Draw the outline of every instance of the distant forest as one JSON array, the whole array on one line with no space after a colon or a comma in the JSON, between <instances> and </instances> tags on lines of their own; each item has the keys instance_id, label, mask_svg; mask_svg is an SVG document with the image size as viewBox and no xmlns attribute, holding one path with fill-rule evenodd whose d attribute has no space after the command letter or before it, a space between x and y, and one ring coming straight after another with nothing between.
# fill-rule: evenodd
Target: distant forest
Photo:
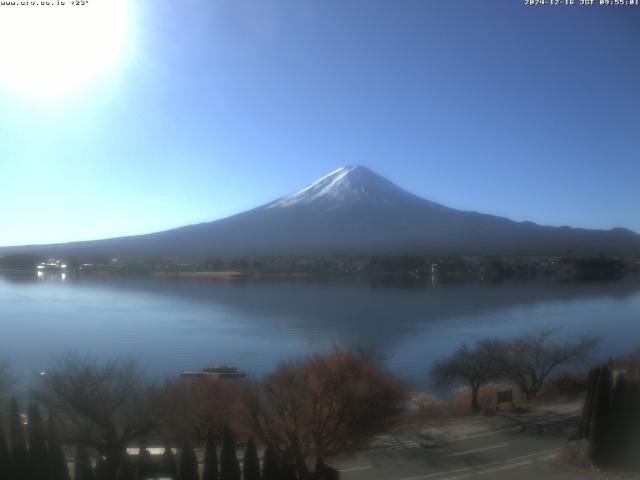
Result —
<instances>
[{"instance_id":1,"label":"distant forest","mask_svg":"<svg viewBox=\"0 0 640 480\"><path fill-rule=\"evenodd\" d=\"M88 258L80 259L71 257L62 259L70 273L77 277L84 276L112 274L117 275L146 275L153 274L190 276L188 274L230 272L239 276L262 275L362 276L380 280L418 282L449 282L474 280L491 281L521 280L542 278L566 281L596 281L617 280L640 273L640 258L628 257L595 256L573 257L481 257L402 255L362 255L358 256L316 256L212 258L197 262L184 262L162 258L132 259ZM0 258L0 270L20 272L35 272L38 265L48 260L44 257L30 254L12 254Z\"/></svg>"}]
</instances>

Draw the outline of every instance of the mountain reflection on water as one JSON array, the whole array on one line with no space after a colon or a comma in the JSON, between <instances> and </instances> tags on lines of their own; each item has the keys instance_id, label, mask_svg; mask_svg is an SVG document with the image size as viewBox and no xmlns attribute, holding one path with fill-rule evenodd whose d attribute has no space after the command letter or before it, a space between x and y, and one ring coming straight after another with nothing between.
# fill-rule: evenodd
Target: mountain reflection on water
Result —
<instances>
[{"instance_id":1,"label":"mountain reflection on water","mask_svg":"<svg viewBox=\"0 0 640 480\"><path fill-rule=\"evenodd\" d=\"M52 356L71 350L103 356L123 355L138 359L146 370L156 378L213 363L235 363L256 376L268 372L281 360L327 349L339 345L371 349L386 357L387 367L419 387L428 386L427 372L433 361L447 354L462 342L490 336L510 336L543 326L556 328L565 336L589 333L605 337L598 355L601 359L640 348L640 284L634 281L605 283L569 283L531 282L494 284L470 283L430 286L387 284L373 284L365 280L295 279L226 281L113 278L75 281L36 281L6 277L0 280L0 318L3 334L0 338L0 357L8 358L19 377L26 381L32 374L45 368Z\"/></svg>"}]
</instances>

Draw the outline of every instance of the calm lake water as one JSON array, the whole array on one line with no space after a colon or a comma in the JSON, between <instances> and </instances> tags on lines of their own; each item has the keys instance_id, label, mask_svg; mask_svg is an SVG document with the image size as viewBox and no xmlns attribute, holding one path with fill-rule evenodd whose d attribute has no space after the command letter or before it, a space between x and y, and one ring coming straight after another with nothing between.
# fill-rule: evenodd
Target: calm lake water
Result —
<instances>
[{"instance_id":1,"label":"calm lake water","mask_svg":"<svg viewBox=\"0 0 640 480\"><path fill-rule=\"evenodd\" d=\"M502 284L462 284L421 287L377 286L365 281L280 280L235 282L190 280L116 279L67 282L20 280L0 276L0 357L9 360L15 375L24 386L37 376L56 354L73 351L104 357L125 356L136 358L151 376L158 378L216 363L233 363L255 375L266 373L282 360L341 345L372 348L385 356L388 367L418 387L427 388L427 372L433 361L452 352L460 343L490 336L512 336L543 326L555 327L564 338L584 333L600 334L604 339L598 354L599 359L640 349L640 283L632 282L582 284L534 283Z\"/></svg>"}]
</instances>

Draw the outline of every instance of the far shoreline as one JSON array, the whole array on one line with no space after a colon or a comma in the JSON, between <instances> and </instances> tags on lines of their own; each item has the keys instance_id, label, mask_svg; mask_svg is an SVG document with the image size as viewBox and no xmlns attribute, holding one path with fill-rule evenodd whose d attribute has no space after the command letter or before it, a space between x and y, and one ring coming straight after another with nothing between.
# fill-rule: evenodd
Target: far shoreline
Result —
<instances>
[{"instance_id":1,"label":"far shoreline","mask_svg":"<svg viewBox=\"0 0 640 480\"><path fill-rule=\"evenodd\" d=\"M276 273L263 273L251 272L229 271L187 271L183 272L154 272L149 275L158 278L174 278L197 279L227 279L250 278L283 277L308 277L313 276L313 273L308 272Z\"/></svg>"}]
</instances>

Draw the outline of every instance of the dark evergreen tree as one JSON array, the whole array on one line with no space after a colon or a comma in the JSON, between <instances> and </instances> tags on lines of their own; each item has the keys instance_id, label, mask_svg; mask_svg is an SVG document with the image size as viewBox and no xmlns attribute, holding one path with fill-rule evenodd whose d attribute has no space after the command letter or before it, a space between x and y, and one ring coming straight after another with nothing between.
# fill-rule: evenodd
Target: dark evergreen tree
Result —
<instances>
[{"instance_id":1,"label":"dark evergreen tree","mask_svg":"<svg viewBox=\"0 0 640 480\"><path fill-rule=\"evenodd\" d=\"M10 413L11 452L13 471L13 480L30 480L31 473L28 450L27 449L23 422L16 399L12 399Z\"/></svg>"},{"instance_id":2,"label":"dark evergreen tree","mask_svg":"<svg viewBox=\"0 0 640 480\"><path fill-rule=\"evenodd\" d=\"M610 459L608 439L611 402L611 378L609 364L604 364L600 369L595 395L591 422L589 430L590 450L590 458L595 464L603 466L608 464Z\"/></svg>"},{"instance_id":3,"label":"dark evergreen tree","mask_svg":"<svg viewBox=\"0 0 640 480\"><path fill-rule=\"evenodd\" d=\"M202 480L219 480L219 465L217 451L213 433L210 429L206 439L203 471Z\"/></svg>"},{"instance_id":4,"label":"dark evergreen tree","mask_svg":"<svg viewBox=\"0 0 640 480\"><path fill-rule=\"evenodd\" d=\"M147 480L155 478L157 469L152 457L145 445L142 445L139 450L139 453L136 467L138 480Z\"/></svg>"},{"instance_id":5,"label":"dark evergreen tree","mask_svg":"<svg viewBox=\"0 0 640 480\"><path fill-rule=\"evenodd\" d=\"M326 467L323 458L318 458L317 457L316 462L313 475L313 479L316 480L324 480L325 476L325 471Z\"/></svg>"},{"instance_id":6,"label":"dark evergreen tree","mask_svg":"<svg viewBox=\"0 0 640 480\"><path fill-rule=\"evenodd\" d=\"M180 480L199 480L197 459L194 451L190 444L185 441L180 455L180 466L179 470Z\"/></svg>"},{"instance_id":7,"label":"dark evergreen tree","mask_svg":"<svg viewBox=\"0 0 640 480\"><path fill-rule=\"evenodd\" d=\"M640 381L628 381L624 375L620 375L614 386L609 365L604 365L594 370L589 383L590 387L585 402L580 429L580 433L587 434L590 441L590 458L596 464L601 466L626 469L635 467L640 469L640 404Z\"/></svg>"},{"instance_id":8,"label":"dark evergreen tree","mask_svg":"<svg viewBox=\"0 0 640 480\"><path fill-rule=\"evenodd\" d=\"M48 465L49 471L48 480L69 480L70 477L64 451L58 434L56 421L54 416L50 414L48 425L48 440L49 446Z\"/></svg>"},{"instance_id":9,"label":"dark evergreen tree","mask_svg":"<svg viewBox=\"0 0 640 480\"><path fill-rule=\"evenodd\" d=\"M267 446L266 450L265 450L263 459L262 480L280 480L280 468L278 459L274 449L270 446Z\"/></svg>"},{"instance_id":10,"label":"dark evergreen tree","mask_svg":"<svg viewBox=\"0 0 640 480\"><path fill-rule=\"evenodd\" d=\"M585 400L583 407L582 415L578 433L579 438L588 438L591 421L593 413L593 408L595 395L595 391L597 387L597 381L600 370L599 367L590 370L587 382L587 388Z\"/></svg>"},{"instance_id":11,"label":"dark evergreen tree","mask_svg":"<svg viewBox=\"0 0 640 480\"><path fill-rule=\"evenodd\" d=\"M261 477L260 472L260 468L256 445L253 439L250 438L246 446L243 462L243 474L244 480L260 480Z\"/></svg>"},{"instance_id":12,"label":"dark evergreen tree","mask_svg":"<svg viewBox=\"0 0 640 480\"><path fill-rule=\"evenodd\" d=\"M339 480L339 471L331 467L327 466L324 462L322 458L318 458L316 462L315 471L313 476L314 480Z\"/></svg>"},{"instance_id":13,"label":"dark evergreen tree","mask_svg":"<svg viewBox=\"0 0 640 480\"><path fill-rule=\"evenodd\" d=\"M611 457L610 459L612 463L617 464L622 461L626 453L628 439L628 424L629 420L626 405L628 393L627 388L627 383L624 375L620 375L615 384L612 395L611 405L611 409L607 434L607 441Z\"/></svg>"},{"instance_id":14,"label":"dark evergreen tree","mask_svg":"<svg viewBox=\"0 0 640 480\"><path fill-rule=\"evenodd\" d=\"M31 469L31 480L48 480L49 474L48 456L46 436L44 424L37 404L30 403L28 409L28 418L27 429L29 449L29 454Z\"/></svg>"},{"instance_id":15,"label":"dark evergreen tree","mask_svg":"<svg viewBox=\"0 0 640 480\"><path fill-rule=\"evenodd\" d=\"M161 458L160 472L161 476L174 480L178 480L178 474L176 460L175 456L170 446L167 445L165 448Z\"/></svg>"},{"instance_id":16,"label":"dark evergreen tree","mask_svg":"<svg viewBox=\"0 0 640 480\"><path fill-rule=\"evenodd\" d=\"M628 394L626 408L628 420L629 438L627 456L628 461L627 466L636 471L640 471L640 407L640 381L636 380L633 384L627 386Z\"/></svg>"},{"instance_id":17,"label":"dark evergreen tree","mask_svg":"<svg viewBox=\"0 0 640 480\"><path fill-rule=\"evenodd\" d=\"M0 424L0 479L12 479L12 468L11 462L12 462L10 449L3 431Z\"/></svg>"},{"instance_id":18,"label":"dark evergreen tree","mask_svg":"<svg viewBox=\"0 0 640 480\"><path fill-rule=\"evenodd\" d=\"M611 419L611 429L610 436L612 444L612 462L615 467L619 467L625 470L640 470L640 381L627 381L624 377L620 377L616 383L613 392Z\"/></svg>"},{"instance_id":19,"label":"dark evergreen tree","mask_svg":"<svg viewBox=\"0 0 640 480\"><path fill-rule=\"evenodd\" d=\"M295 467L288 463L283 463L280 470L280 480L297 480L297 476L296 472Z\"/></svg>"},{"instance_id":20,"label":"dark evergreen tree","mask_svg":"<svg viewBox=\"0 0 640 480\"><path fill-rule=\"evenodd\" d=\"M108 468L106 460L101 454L98 454L95 469L95 480L108 480Z\"/></svg>"},{"instance_id":21,"label":"dark evergreen tree","mask_svg":"<svg viewBox=\"0 0 640 480\"><path fill-rule=\"evenodd\" d=\"M95 480L95 476L92 464L86 449L82 445L78 444L76 447L74 462L74 480Z\"/></svg>"},{"instance_id":22,"label":"dark evergreen tree","mask_svg":"<svg viewBox=\"0 0 640 480\"><path fill-rule=\"evenodd\" d=\"M134 465L126 451L124 451L121 458L120 463L118 474L118 480L137 480L136 475L136 469Z\"/></svg>"},{"instance_id":23,"label":"dark evergreen tree","mask_svg":"<svg viewBox=\"0 0 640 480\"><path fill-rule=\"evenodd\" d=\"M323 471L323 476L320 480L339 480L340 478L340 474L339 470L336 469L328 466L327 465Z\"/></svg>"},{"instance_id":24,"label":"dark evergreen tree","mask_svg":"<svg viewBox=\"0 0 640 480\"><path fill-rule=\"evenodd\" d=\"M235 441L233 434L229 428L225 427L223 430L223 438L220 463L220 480L241 480L241 476L240 469L237 457Z\"/></svg>"}]
</instances>

